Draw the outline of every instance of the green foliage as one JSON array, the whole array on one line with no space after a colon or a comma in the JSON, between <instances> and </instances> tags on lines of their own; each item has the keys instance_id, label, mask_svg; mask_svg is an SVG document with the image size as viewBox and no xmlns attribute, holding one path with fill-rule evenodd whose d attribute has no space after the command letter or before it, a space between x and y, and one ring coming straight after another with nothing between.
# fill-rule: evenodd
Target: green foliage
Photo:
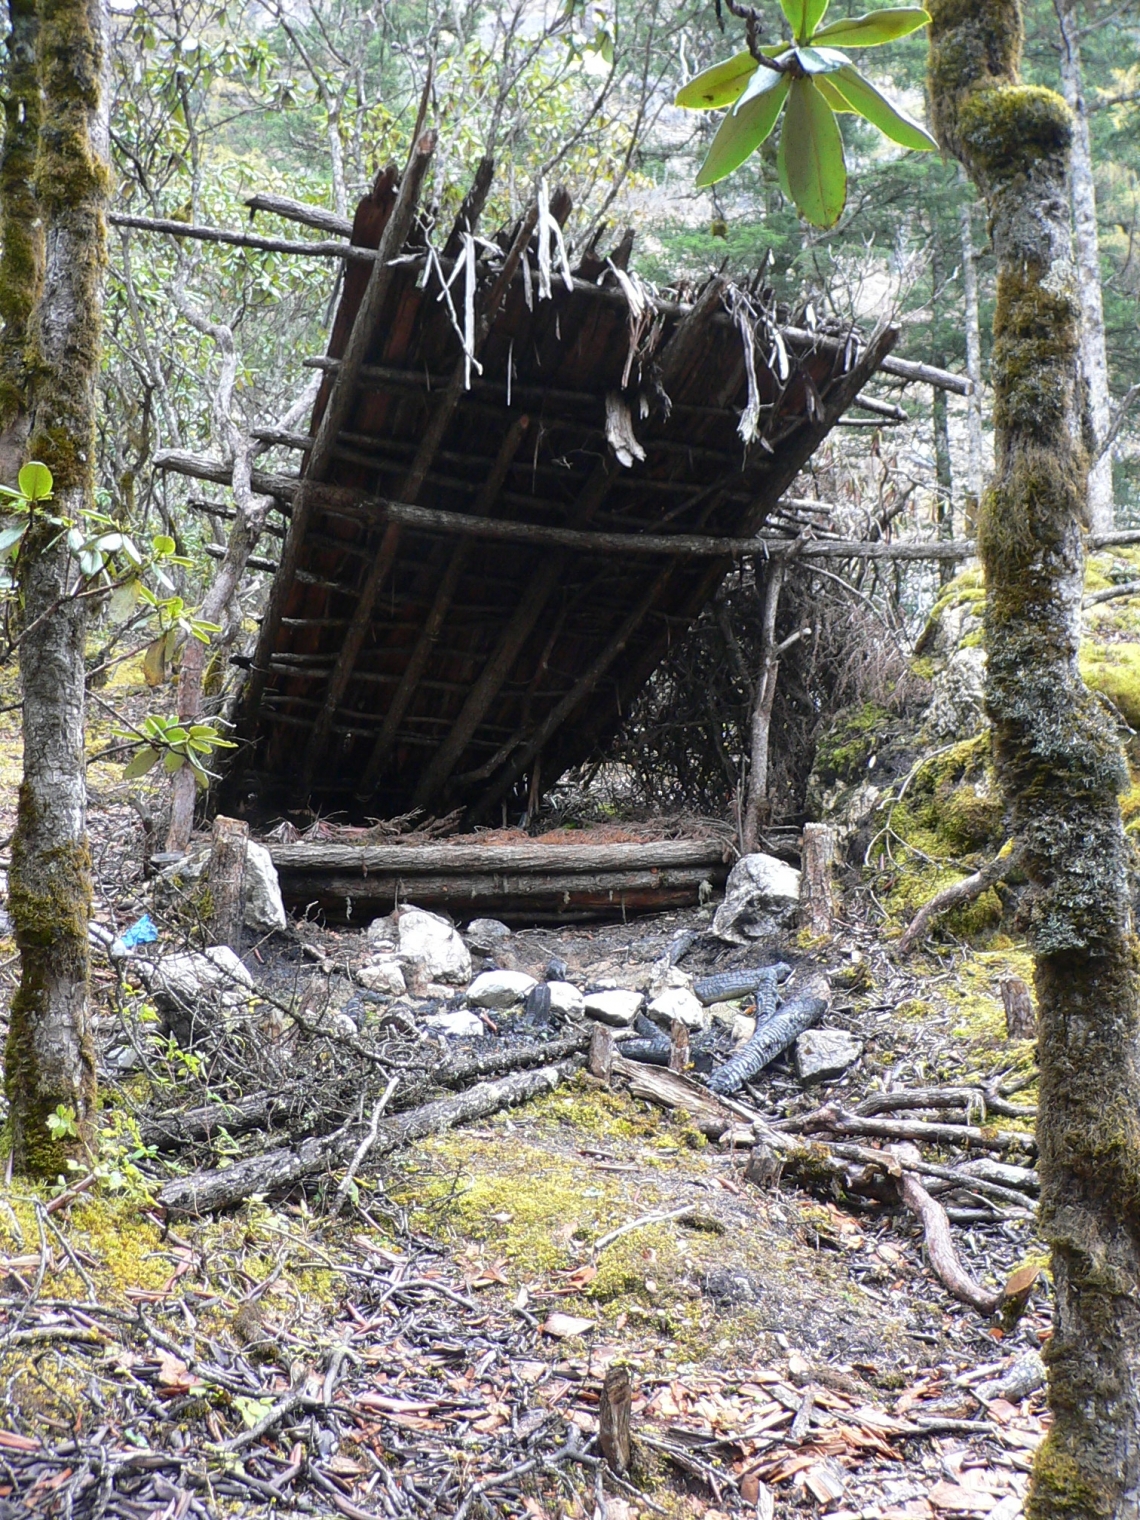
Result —
<instances>
[{"instance_id":1,"label":"green foliage","mask_svg":"<svg viewBox=\"0 0 1140 1520\"><path fill-rule=\"evenodd\" d=\"M928 12L919 8L898 8L820 27L829 0L780 0L794 36L790 47L756 47L700 74L675 95L675 104L693 110L729 107L695 182L698 188L714 185L742 164L770 136L786 103L787 108L779 143L777 165L782 190L806 220L821 229L836 225L847 201L847 167L836 114L856 113L906 149L929 150L938 146L928 132L893 105L858 71L842 51L819 43L840 40L854 47L892 42L928 23Z\"/></svg>"},{"instance_id":2,"label":"green foliage","mask_svg":"<svg viewBox=\"0 0 1140 1520\"><path fill-rule=\"evenodd\" d=\"M118 731L122 737L141 740L140 746L123 770L124 779L136 779L145 774L161 760L164 770L170 775L189 765L199 788L206 789L213 773L208 770L206 763L217 750L237 747L233 742L222 737L220 726L222 720L214 718L194 723L184 723L177 716L151 715L142 720L141 731Z\"/></svg>"}]
</instances>

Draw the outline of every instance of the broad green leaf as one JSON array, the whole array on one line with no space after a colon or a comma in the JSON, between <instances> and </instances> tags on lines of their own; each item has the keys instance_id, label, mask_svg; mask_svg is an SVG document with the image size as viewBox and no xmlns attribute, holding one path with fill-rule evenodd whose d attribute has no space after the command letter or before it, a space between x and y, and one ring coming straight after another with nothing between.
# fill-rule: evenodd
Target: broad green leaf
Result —
<instances>
[{"instance_id":1,"label":"broad green leaf","mask_svg":"<svg viewBox=\"0 0 1140 1520\"><path fill-rule=\"evenodd\" d=\"M734 108L734 113L738 114L749 101L774 88L782 76L780 72L763 67L758 68ZM783 62L794 57L794 50L788 48L777 61Z\"/></svg>"},{"instance_id":2,"label":"broad green leaf","mask_svg":"<svg viewBox=\"0 0 1140 1520\"><path fill-rule=\"evenodd\" d=\"M17 547L25 533L28 525L26 521L15 526L6 529L0 532L0 557L5 557Z\"/></svg>"},{"instance_id":3,"label":"broad green leaf","mask_svg":"<svg viewBox=\"0 0 1140 1520\"><path fill-rule=\"evenodd\" d=\"M827 76L817 76L814 81L816 87L835 113L856 114L853 107L839 91Z\"/></svg>"},{"instance_id":4,"label":"broad green leaf","mask_svg":"<svg viewBox=\"0 0 1140 1520\"><path fill-rule=\"evenodd\" d=\"M24 465L20 470L18 476L19 489L26 498L33 501L47 500L52 496L53 479L50 469L40 462L33 461Z\"/></svg>"},{"instance_id":5,"label":"broad green leaf","mask_svg":"<svg viewBox=\"0 0 1140 1520\"><path fill-rule=\"evenodd\" d=\"M166 635L160 635L147 646L143 659L142 668L144 678L149 687L157 687L166 680Z\"/></svg>"},{"instance_id":6,"label":"broad green leaf","mask_svg":"<svg viewBox=\"0 0 1140 1520\"><path fill-rule=\"evenodd\" d=\"M823 28L812 37L813 44L825 43L842 47L859 47L876 45L900 39L930 22L930 14L920 7L890 7L858 17L834 21Z\"/></svg>"},{"instance_id":7,"label":"broad green leaf","mask_svg":"<svg viewBox=\"0 0 1140 1520\"><path fill-rule=\"evenodd\" d=\"M735 102L743 91L749 79L759 66L750 53L746 50L726 61L710 68L697 75L676 94L674 104L689 110L701 110L725 107Z\"/></svg>"},{"instance_id":8,"label":"broad green leaf","mask_svg":"<svg viewBox=\"0 0 1140 1520\"><path fill-rule=\"evenodd\" d=\"M700 110L719 108L734 104L759 66L749 52L745 51L699 74L677 93L674 103L687 109ZM776 58L788 51L787 42L762 46L759 50L765 57Z\"/></svg>"},{"instance_id":9,"label":"broad green leaf","mask_svg":"<svg viewBox=\"0 0 1140 1520\"><path fill-rule=\"evenodd\" d=\"M163 764L164 768L168 773L173 774L181 770L186 761L186 757L171 750L167 750L163 756Z\"/></svg>"},{"instance_id":10,"label":"broad green leaf","mask_svg":"<svg viewBox=\"0 0 1140 1520\"><path fill-rule=\"evenodd\" d=\"M695 182L697 188L708 186L724 178L748 158L772 131L788 94L790 81L788 75L773 75L774 85L734 113L730 112L724 117Z\"/></svg>"},{"instance_id":11,"label":"broad green leaf","mask_svg":"<svg viewBox=\"0 0 1140 1520\"><path fill-rule=\"evenodd\" d=\"M781 7L797 42L808 43L827 10L829 0L780 0Z\"/></svg>"},{"instance_id":12,"label":"broad green leaf","mask_svg":"<svg viewBox=\"0 0 1140 1520\"><path fill-rule=\"evenodd\" d=\"M165 534L157 534L152 537L152 546L155 554L162 556L173 554L176 548L175 538Z\"/></svg>"},{"instance_id":13,"label":"broad green leaf","mask_svg":"<svg viewBox=\"0 0 1140 1520\"><path fill-rule=\"evenodd\" d=\"M109 604L109 615L112 622L121 623L132 615L138 600L138 581L130 580L115 588L112 593Z\"/></svg>"},{"instance_id":14,"label":"broad green leaf","mask_svg":"<svg viewBox=\"0 0 1140 1520\"><path fill-rule=\"evenodd\" d=\"M125 766L123 773L123 780L137 779L149 771L159 758L159 753L151 747L147 746L140 749Z\"/></svg>"},{"instance_id":15,"label":"broad green leaf","mask_svg":"<svg viewBox=\"0 0 1140 1520\"><path fill-rule=\"evenodd\" d=\"M935 139L919 124L900 111L851 65L847 64L828 79L848 101L852 108L879 129L885 136L904 147L920 151L935 150L938 145Z\"/></svg>"},{"instance_id":16,"label":"broad green leaf","mask_svg":"<svg viewBox=\"0 0 1140 1520\"><path fill-rule=\"evenodd\" d=\"M834 225L843 210L846 198L846 172L842 141L833 112L809 78L793 81L789 93L787 110L782 130L779 153L784 162L786 181L797 209L813 225L826 228Z\"/></svg>"},{"instance_id":17,"label":"broad green leaf","mask_svg":"<svg viewBox=\"0 0 1140 1520\"><path fill-rule=\"evenodd\" d=\"M842 54L830 49L818 49L808 46L802 46L795 49L795 55L805 73L813 76L836 72L847 60Z\"/></svg>"},{"instance_id":18,"label":"broad green leaf","mask_svg":"<svg viewBox=\"0 0 1140 1520\"><path fill-rule=\"evenodd\" d=\"M192 763L192 772L196 783L200 790L206 790L209 785L209 774L198 765Z\"/></svg>"}]
</instances>

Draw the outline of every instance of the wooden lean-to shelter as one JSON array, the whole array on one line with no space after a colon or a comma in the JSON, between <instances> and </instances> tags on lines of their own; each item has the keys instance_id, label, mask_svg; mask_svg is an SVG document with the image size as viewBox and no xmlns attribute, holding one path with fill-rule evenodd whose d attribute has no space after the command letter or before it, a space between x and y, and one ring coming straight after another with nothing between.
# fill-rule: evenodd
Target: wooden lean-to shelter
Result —
<instances>
[{"instance_id":1,"label":"wooden lean-to shelter","mask_svg":"<svg viewBox=\"0 0 1140 1520\"><path fill-rule=\"evenodd\" d=\"M286 521L280 557L237 716L241 748L225 785L230 799L255 795L261 807L304 806L366 818L463 810L466 823L498 822L506 804L514 815L610 737L673 640L683 635L740 554L787 553L800 526L782 496L829 431L852 405L896 411L859 393L880 367L905 375L915 367L887 358L897 333L888 327L871 337L780 324L758 277L744 288L715 275L696 288L660 297L631 271L629 233L605 256L592 243L570 267L560 229L571 207L566 194L540 195L517 225L487 240L475 233L491 183L491 164L483 163L453 229L436 245L416 204L433 146L430 133L418 141L401 181L389 169L357 208L328 355L312 361L324 374L308 434L261 433L262 440L300 451L297 475L254 474L254 488L273 494ZM216 479L181 456L166 465Z\"/></svg>"}]
</instances>

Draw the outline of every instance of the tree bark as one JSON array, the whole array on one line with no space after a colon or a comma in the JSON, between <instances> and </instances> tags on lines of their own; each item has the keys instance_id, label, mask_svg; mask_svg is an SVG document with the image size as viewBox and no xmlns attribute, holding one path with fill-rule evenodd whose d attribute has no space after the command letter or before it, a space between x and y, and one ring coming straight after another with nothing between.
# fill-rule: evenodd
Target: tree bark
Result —
<instances>
[{"instance_id":1,"label":"tree bark","mask_svg":"<svg viewBox=\"0 0 1140 1520\"><path fill-rule=\"evenodd\" d=\"M801 895L800 924L814 935L830 934L834 912L833 869L836 851L836 832L831 826L820 823L805 823L802 833L801 860Z\"/></svg>"},{"instance_id":2,"label":"tree bark","mask_svg":"<svg viewBox=\"0 0 1140 1520\"><path fill-rule=\"evenodd\" d=\"M86 602L73 597L77 572L63 534L39 512L28 527L17 565L24 635L20 644L24 762L12 856L10 905L21 962L21 982L12 1004L5 1063L13 1169L54 1177L77 1146L88 1147L95 1119L95 1069L89 1009L87 928L91 897L90 859L86 837L84 727ZM42 105L35 178L38 214L44 225L45 262L42 289L29 321L28 346L33 355L29 454L48 465L55 480L52 515L78 522L92 503L96 397L100 351L105 234L103 212L108 186L104 11L100 0L43 0L39 8L38 71ZM61 1110L66 1124L49 1129L49 1119Z\"/></svg>"},{"instance_id":3,"label":"tree bark","mask_svg":"<svg viewBox=\"0 0 1140 1520\"><path fill-rule=\"evenodd\" d=\"M749 778L742 827L742 851L748 855L756 850L761 825L766 819L770 725L779 667L775 643L775 627L785 570L784 564L773 562L768 565L765 581L759 669L751 721Z\"/></svg>"},{"instance_id":4,"label":"tree bark","mask_svg":"<svg viewBox=\"0 0 1140 1520\"><path fill-rule=\"evenodd\" d=\"M219 815L214 820L207 880L210 901L209 926L214 943L227 945L240 953L245 900L244 888L249 826L247 822Z\"/></svg>"},{"instance_id":5,"label":"tree bark","mask_svg":"<svg viewBox=\"0 0 1140 1520\"><path fill-rule=\"evenodd\" d=\"M943 390L935 389L932 396L932 421L935 467L936 517L938 539L946 541L953 540L954 534L953 476L950 443L947 396ZM938 312L943 283L941 251L938 244L936 227L932 227L931 242L932 309L932 332L931 361L939 367L945 367L945 357L937 332ZM940 583L946 585L954 576L953 562L941 561L939 567Z\"/></svg>"},{"instance_id":6,"label":"tree bark","mask_svg":"<svg viewBox=\"0 0 1140 1520\"><path fill-rule=\"evenodd\" d=\"M1041 1229L1051 1244L1057 1310L1047 1354L1053 1425L1037 1456L1027 1513L1035 1520L1135 1519L1140 1513L1140 1038L1136 949L1128 892L1128 852L1117 799L1129 776L1114 729L1081 681L1077 664L1088 491L1079 366L1081 306L1072 248L1068 175L1074 116L1059 95L1020 82L1021 20L1017 7L980 0L932 0L930 89L935 130L944 148L963 162L987 201L997 268L993 364L996 476L984 499L978 543L986 575L987 705L993 726L995 763L1032 891L1031 934L1039 1017Z\"/></svg>"},{"instance_id":7,"label":"tree bark","mask_svg":"<svg viewBox=\"0 0 1140 1520\"><path fill-rule=\"evenodd\" d=\"M1088 429L1091 435L1088 495L1089 527L1094 532L1110 532L1114 525L1114 508L1111 449L1106 448L1112 418L1102 293L1096 197L1088 119L1083 87L1079 21L1074 0L1054 0L1061 38L1060 71L1062 93L1073 114L1070 181L1079 294L1082 317L1080 336L1080 366L1084 381Z\"/></svg>"},{"instance_id":8,"label":"tree bark","mask_svg":"<svg viewBox=\"0 0 1140 1520\"><path fill-rule=\"evenodd\" d=\"M29 420L28 325L42 286L44 252L43 231L33 183L41 115L41 99L36 57L38 27L36 0L9 0L8 58L4 78L4 136L0 159L0 408L0 481L14 487L19 468L24 462Z\"/></svg>"},{"instance_id":9,"label":"tree bark","mask_svg":"<svg viewBox=\"0 0 1140 1520\"><path fill-rule=\"evenodd\" d=\"M984 483L985 470L982 419L982 357L977 272L972 226L972 207L968 198L964 197L960 209L961 258L967 367L971 388L967 401L967 488L964 506L963 523L965 536L970 537L977 532L977 519ZM958 171L965 181L965 171L960 167Z\"/></svg>"}]
</instances>

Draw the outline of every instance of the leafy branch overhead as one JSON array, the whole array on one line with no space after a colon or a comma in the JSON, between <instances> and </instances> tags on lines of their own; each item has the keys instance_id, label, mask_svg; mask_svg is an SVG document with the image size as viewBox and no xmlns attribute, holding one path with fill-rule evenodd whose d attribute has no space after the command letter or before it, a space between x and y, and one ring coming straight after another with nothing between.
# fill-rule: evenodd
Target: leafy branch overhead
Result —
<instances>
[{"instance_id":1,"label":"leafy branch overhead","mask_svg":"<svg viewBox=\"0 0 1140 1520\"><path fill-rule=\"evenodd\" d=\"M772 133L786 105L777 158L781 188L808 222L823 228L836 224L846 202L847 174L842 140L835 116L839 113L858 114L904 148L927 151L938 147L932 136L885 97L852 63L843 49L893 42L929 23L929 14L920 7L889 8L821 26L829 0L781 0L781 6L793 33L793 41L746 50L696 76L676 95L676 105L693 110L728 108L695 182L698 189L714 184L740 166Z\"/></svg>"}]
</instances>

